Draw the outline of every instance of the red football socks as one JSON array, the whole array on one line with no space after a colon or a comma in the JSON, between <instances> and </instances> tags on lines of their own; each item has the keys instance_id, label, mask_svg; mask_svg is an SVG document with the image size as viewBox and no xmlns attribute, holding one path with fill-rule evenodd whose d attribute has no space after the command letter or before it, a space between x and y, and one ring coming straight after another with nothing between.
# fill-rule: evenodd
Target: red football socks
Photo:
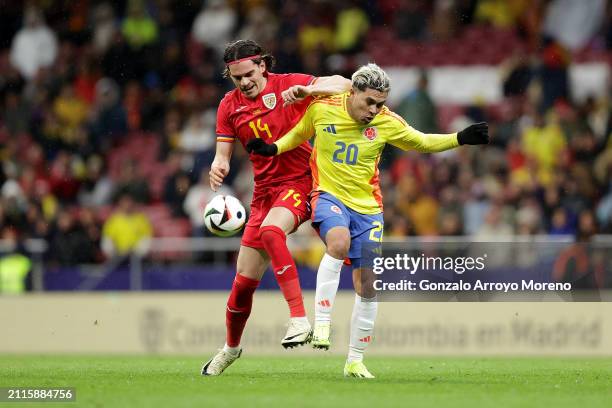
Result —
<instances>
[{"instance_id":1,"label":"red football socks","mask_svg":"<svg viewBox=\"0 0 612 408\"><path fill-rule=\"evenodd\" d=\"M226 316L226 342L229 347L236 347L240 344L240 340L245 326L251 311L254 293L259 284L259 281L237 274L233 283L232 289L227 303Z\"/></svg>"},{"instance_id":2,"label":"red football socks","mask_svg":"<svg viewBox=\"0 0 612 408\"><path fill-rule=\"evenodd\" d=\"M297 269L294 261L286 245L286 236L284 232L276 226L268 225L260 228L259 236L263 244L266 251L270 257L275 277L290 309L290 317L302 317L306 316Z\"/></svg>"}]
</instances>

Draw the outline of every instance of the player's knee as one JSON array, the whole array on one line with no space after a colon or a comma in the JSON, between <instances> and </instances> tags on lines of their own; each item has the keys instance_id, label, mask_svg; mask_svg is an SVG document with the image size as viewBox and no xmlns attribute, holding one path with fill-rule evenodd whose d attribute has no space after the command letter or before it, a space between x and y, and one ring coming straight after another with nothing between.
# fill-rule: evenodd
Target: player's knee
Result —
<instances>
[{"instance_id":1,"label":"player's knee","mask_svg":"<svg viewBox=\"0 0 612 408\"><path fill-rule=\"evenodd\" d=\"M348 253L348 247L345 245L341 243L329 243L328 245L327 252L333 257L337 259L344 259L347 257Z\"/></svg>"},{"instance_id":2,"label":"player's knee","mask_svg":"<svg viewBox=\"0 0 612 408\"><path fill-rule=\"evenodd\" d=\"M236 267L237 274L256 281L260 281L268 265L268 262L264 251L248 247L242 246L239 252Z\"/></svg>"},{"instance_id":3,"label":"player's knee","mask_svg":"<svg viewBox=\"0 0 612 408\"><path fill-rule=\"evenodd\" d=\"M261 278L261 274L258 269L253 266L255 265L242 264L238 264L236 270L237 274L239 274L247 278L255 280L260 280Z\"/></svg>"},{"instance_id":4,"label":"player's knee","mask_svg":"<svg viewBox=\"0 0 612 408\"><path fill-rule=\"evenodd\" d=\"M350 246L350 236L347 234L343 234L339 233L337 234L331 234L327 239L327 252L333 257L337 259L345 259L348 255L349 250Z\"/></svg>"},{"instance_id":5,"label":"player's knee","mask_svg":"<svg viewBox=\"0 0 612 408\"><path fill-rule=\"evenodd\" d=\"M236 267L236 273L250 279L259 281L262 277L264 272L267 265L262 265L252 260L238 260Z\"/></svg>"}]
</instances>

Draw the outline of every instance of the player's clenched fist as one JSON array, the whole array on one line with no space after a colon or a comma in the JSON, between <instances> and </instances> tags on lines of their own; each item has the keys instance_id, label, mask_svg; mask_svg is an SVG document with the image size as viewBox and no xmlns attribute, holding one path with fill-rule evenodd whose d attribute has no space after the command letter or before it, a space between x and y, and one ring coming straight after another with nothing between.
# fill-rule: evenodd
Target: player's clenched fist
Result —
<instances>
[{"instance_id":1,"label":"player's clenched fist","mask_svg":"<svg viewBox=\"0 0 612 408\"><path fill-rule=\"evenodd\" d=\"M210 185L212 190L216 192L221 185L225 177L229 172L229 163L226 161L220 161L214 160L211 166L210 173L209 171L210 179Z\"/></svg>"},{"instance_id":2,"label":"player's clenched fist","mask_svg":"<svg viewBox=\"0 0 612 408\"><path fill-rule=\"evenodd\" d=\"M312 94L311 93L310 88L311 87L302 85L295 85L280 93L284 101L284 106L297 102Z\"/></svg>"},{"instance_id":3,"label":"player's clenched fist","mask_svg":"<svg viewBox=\"0 0 612 408\"><path fill-rule=\"evenodd\" d=\"M250 153L265 156L276 156L278 149L275 143L268 144L260 138L256 138L251 140L247 143L246 150Z\"/></svg>"}]
</instances>

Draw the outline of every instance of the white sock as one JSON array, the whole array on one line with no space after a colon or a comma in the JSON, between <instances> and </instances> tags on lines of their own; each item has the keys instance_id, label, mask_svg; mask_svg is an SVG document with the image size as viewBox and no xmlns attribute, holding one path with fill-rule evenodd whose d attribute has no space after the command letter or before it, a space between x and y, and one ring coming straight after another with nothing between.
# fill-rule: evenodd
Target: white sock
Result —
<instances>
[{"instance_id":1,"label":"white sock","mask_svg":"<svg viewBox=\"0 0 612 408\"><path fill-rule=\"evenodd\" d=\"M337 259L325 253L318 268L315 299L315 322L331 322L331 313L333 305L337 292L340 279L340 274L343 264L343 260Z\"/></svg>"},{"instance_id":2,"label":"white sock","mask_svg":"<svg viewBox=\"0 0 612 408\"><path fill-rule=\"evenodd\" d=\"M231 347L227 345L227 343L224 344L223 350L230 353L235 355L236 354L240 351L240 346L235 347Z\"/></svg>"},{"instance_id":3,"label":"white sock","mask_svg":"<svg viewBox=\"0 0 612 408\"><path fill-rule=\"evenodd\" d=\"M376 298L370 299L362 298L356 294L355 299L351 322L350 333L350 340L348 358L348 362L358 361L362 361L364 352L373 339L373 333L377 312L378 305Z\"/></svg>"}]
</instances>

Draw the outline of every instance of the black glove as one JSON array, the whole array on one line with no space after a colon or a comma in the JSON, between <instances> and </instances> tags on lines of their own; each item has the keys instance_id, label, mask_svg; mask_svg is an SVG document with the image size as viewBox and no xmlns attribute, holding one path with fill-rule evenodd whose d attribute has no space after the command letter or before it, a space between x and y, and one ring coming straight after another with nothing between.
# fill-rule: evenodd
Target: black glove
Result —
<instances>
[{"instance_id":1,"label":"black glove","mask_svg":"<svg viewBox=\"0 0 612 408\"><path fill-rule=\"evenodd\" d=\"M268 144L259 138L255 138L248 141L246 148L247 152L259 155L266 156L275 156L278 150L277 144L271 143L273 144Z\"/></svg>"},{"instance_id":2,"label":"black glove","mask_svg":"<svg viewBox=\"0 0 612 408\"><path fill-rule=\"evenodd\" d=\"M469 126L458 133L457 137L459 145L474 145L487 144L489 143L488 124L485 122L480 122Z\"/></svg>"}]
</instances>

